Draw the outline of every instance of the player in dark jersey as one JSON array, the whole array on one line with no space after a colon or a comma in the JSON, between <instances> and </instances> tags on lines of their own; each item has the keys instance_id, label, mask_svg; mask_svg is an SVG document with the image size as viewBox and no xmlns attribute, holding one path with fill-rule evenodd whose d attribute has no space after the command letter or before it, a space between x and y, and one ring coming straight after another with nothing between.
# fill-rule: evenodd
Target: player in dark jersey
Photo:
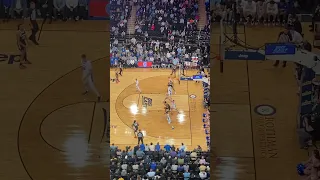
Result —
<instances>
[{"instance_id":1,"label":"player in dark jersey","mask_svg":"<svg viewBox=\"0 0 320 180\"><path fill-rule=\"evenodd\" d=\"M139 129L139 125L135 119L132 125L132 127L134 131L135 138L137 138L137 134Z\"/></svg>"},{"instance_id":2,"label":"player in dark jersey","mask_svg":"<svg viewBox=\"0 0 320 180\"><path fill-rule=\"evenodd\" d=\"M169 104L165 101L164 102L164 106L165 104L164 110L165 108L165 114L169 113L171 110L171 108Z\"/></svg>"},{"instance_id":3,"label":"player in dark jersey","mask_svg":"<svg viewBox=\"0 0 320 180\"><path fill-rule=\"evenodd\" d=\"M116 71L115 76L115 82L118 83L120 82L119 78L119 74L118 71Z\"/></svg>"},{"instance_id":4,"label":"player in dark jersey","mask_svg":"<svg viewBox=\"0 0 320 180\"><path fill-rule=\"evenodd\" d=\"M119 75L122 76L123 74L123 68L122 63L119 63Z\"/></svg>"},{"instance_id":5,"label":"player in dark jersey","mask_svg":"<svg viewBox=\"0 0 320 180\"><path fill-rule=\"evenodd\" d=\"M20 62L19 66L21 69L25 69L27 67L23 64L31 64L31 63L27 58L27 44L26 33L22 25L23 24L19 24L18 26L18 30L16 34L17 45L20 52Z\"/></svg>"},{"instance_id":6,"label":"player in dark jersey","mask_svg":"<svg viewBox=\"0 0 320 180\"><path fill-rule=\"evenodd\" d=\"M175 65L173 65L172 71L170 75L174 75L175 78L176 76L176 72L177 66Z\"/></svg>"}]
</instances>

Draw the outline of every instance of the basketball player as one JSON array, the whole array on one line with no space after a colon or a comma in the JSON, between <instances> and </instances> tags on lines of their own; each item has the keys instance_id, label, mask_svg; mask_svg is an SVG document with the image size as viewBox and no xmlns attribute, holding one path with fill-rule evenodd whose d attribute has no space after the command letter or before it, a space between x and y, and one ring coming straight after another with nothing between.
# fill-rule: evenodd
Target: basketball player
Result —
<instances>
[{"instance_id":1,"label":"basketball player","mask_svg":"<svg viewBox=\"0 0 320 180\"><path fill-rule=\"evenodd\" d=\"M164 108L166 113L167 111L170 112L171 110L171 108L169 104L165 101L164 102L165 107Z\"/></svg>"},{"instance_id":2,"label":"basketball player","mask_svg":"<svg viewBox=\"0 0 320 180\"><path fill-rule=\"evenodd\" d=\"M120 82L119 78L119 74L117 70L115 72L115 82L118 83Z\"/></svg>"},{"instance_id":3,"label":"basketball player","mask_svg":"<svg viewBox=\"0 0 320 180\"><path fill-rule=\"evenodd\" d=\"M257 6L256 10L257 8L256 24L257 24L261 23L266 24L266 16L265 18L266 12L266 4L262 1L264 0L260 0L257 2Z\"/></svg>"},{"instance_id":4,"label":"basketball player","mask_svg":"<svg viewBox=\"0 0 320 180\"><path fill-rule=\"evenodd\" d=\"M90 61L88 61L85 54L81 55L82 60L82 64L83 74L82 78L85 88L85 92L83 93L84 95L88 93L89 91L89 89L95 93L97 97L99 103L100 99L101 101L101 96L97 90L93 82L92 70L92 66Z\"/></svg>"},{"instance_id":5,"label":"basketball player","mask_svg":"<svg viewBox=\"0 0 320 180\"><path fill-rule=\"evenodd\" d=\"M173 81L169 76L168 89L168 95L171 96L172 94L172 89L175 93L176 95L176 92L173 85ZM170 88L170 92L169 94L169 90Z\"/></svg>"},{"instance_id":6,"label":"basketball player","mask_svg":"<svg viewBox=\"0 0 320 180\"><path fill-rule=\"evenodd\" d=\"M165 112L168 123L169 125L171 123L170 112L170 106L165 100Z\"/></svg>"},{"instance_id":7,"label":"basketball player","mask_svg":"<svg viewBox=\"0 0 320 180\"><path fill-rule=\"evenodd\" d=\"M135 119L132 125L132 127L134 131L135 138L137 138L138 128L139 130L139 125Z\"/></svg>"},{"instance_id":8,"label":"basketball player","mask_svg":"<svg viewBox=\"0 0 320 180\"><path fill-rule=\"evenodd\" d=\"M121 61L119 64L119 75L122 76L123 72L123 67Z\"/></svg>"},{"instance_id":9,"label":"basketball player","mask_svg":"<svg viewBox=\"0 0 320 180\"><path fill-rule=\"evenodd\" d=\"M138 90L141 94L141 90L139 86L139 82L136 78L135 82L136 80L136 86L137 92Z\"/></svg>"},{"instance_id":10,"label":"basketball player","mask_svg":"<svg viewBox=\"0 0 320 180\"><path fill-rule=\"evenodd\" d=\"M175 78L176 76L176 69L177 69L176 65L173 65L172 71L170 75L174 75Z\"/></svg>"},{"instance_id":11,"label":"basketball player","mask_svg":"<svg viewBox=\"0 0 320 180\"><path fill-rule=\"evenodd\" d=\"M272 25L276 25L275 24L278 14L278 5L276 4L274 0L272 0L267 4L267 8L266 11L268 20L268 24L269 26L272 21Z\"/></svg>"},{"instance_id":12,"label":"basketball player","mask_svg":"<svg viewBox=\"0 0 320 180\"><path fill-rule=\"evenodd\" d=\"M31 63L27 58L27 45L26 34L25 29L24 29L22 24L19 24L18 26L18 30L16 34L17 45L20 52L20 63L19 65L20 69L24 69L27 67L23 64L31 64Z\"/></svg>"},{"instance_id":13,"label":"basketball player","mask_svg":"<svg viewBox=\"0 0 320 180\"><path fill-rule=\"evenodd\" d=\"M174 100L171 101L171 105L170 109L173 110L177 111L179 113L177 109L176 104Z\"/></svg>"},{"instance_id":14,"label":"basketball player","mask_svg":"<svg viewBox=\"0 0 320 180\"><path fill-rule=\"evenodd\" d=\"M249 1L244 1L243 4L243 15L245 19L246 17L246 22L244 23L248 23L251 22L252 26L254 24L254 20L256 13L256 3L251 0L247 0Z\"/></svg>"},{"instance_id":15,"label":"basketball player","mask_svg":"<svg viewBox=\"0 0 320 180\"><path fill-rule=\"evenodd\" d=\"M172 89L173 91L172 86L168 86L167 94L170 98L172 95Z\"/></svg>"}]
</instances>

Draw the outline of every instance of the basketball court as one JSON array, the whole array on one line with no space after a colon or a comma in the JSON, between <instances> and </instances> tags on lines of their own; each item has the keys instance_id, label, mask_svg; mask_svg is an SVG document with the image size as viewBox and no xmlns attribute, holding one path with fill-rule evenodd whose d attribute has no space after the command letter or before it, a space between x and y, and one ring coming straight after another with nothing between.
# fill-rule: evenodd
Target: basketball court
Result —
<instances>
[{"instance_id":1,"label":"basketball court","mask_svg":"<svg viewBox=\"0 0 320 180\"><path fill-rule=\"evenodd\" d=\"M275 68L272 61L224 61L224 74L220 73L219 63L215 62L212 68L211 83L212 94L211 101L211 133L212 145L217 155L221 156L222 162L211 168L215 179L219 180L228 179L253 180L290 180L299 179L296 170L297 163L307 160L307 151L299 149L298 140L296 133L297 115L298 106L297 85L294 76L294 66L292 62L285 68L279 67ZM281 27L256 27L254 28L247 28L247 43L254 47L259 47L264 45L265 43L276 42L279 32L283 30ZM212 24L211 45L211 51L212 57L219 52L219 36L220 28ZM308 31L308 25L304 25L305 38L312 42L312 36ZM239 34L239 38L244 40L244 35ZM260 115L256 112L263 113Z\"/></svg>"},{"instance_id":2,"label":"basketball court","mask_svg":"<svg viewBox=\"0 0 320 180\"><path fill-rule=\"evenodd\" d=\"M0 179L64 180L87 179L108 179L109 175L106 166L108 147L104 133L105 118L102 108L108 109L107 97L110 91L111 100L110 104L111 116L118 117L111 121L111 142L121 145L135 145L138 141L133 136L130 124L134 118L139 118L141 128L146 134L145 141L163 144L168 142L178 145L182 142L192 147L205 142L203 129L200 129L203 110L200 108L201 86L190 81L175 85L177 92L175 96L177 107L182 109L184 117L176 120L174 131L166 122L161 101L164 97L167 79L170 72L166 70L140 69L126 69L120 83L111 85L111 92L108 85L110 77L115 72L108 73L109 40L108 21L92 21L75 23L71 22L45 25L39 48L30 44L29 57L33 64L24 70L20 70L17 63L0 62L1 82L0 99L1 129L0 172ZM307 159L307 153L299 148L296 133L296 111L298 107L297 87L294 77L294 67L291 63L285 68L273 68L272 62L242 61L225 62L224 74L220 74L218 63L211 70L212 101L211 124L212 145L217 155L222 157L222 163L218 164L212 163L213 179L268 180L291 180L298 179L295 169L297 163ZM82 96L83 89L81 80L80 57L81 53L86 53L89 59L93 60L94 78L96 86L103 96L102 102L98 103L93 95ZM6 24L1 24L0 43L1 54L17 54L15 34L17 22ZM246 31L251 35L246 37L249 45L258 46L270 41L270 37L274 37L274 42L280 30L280 28L256 28ZM135 90L134 79L139 78L143 95L153 99L153 105L143 113L138 94ZM266 117L257 115L254 110L258 105L270 105L276 109L274 114ZM212 44L212 51L217 51L218 34L211 34ZM195 99L190 100L190 94L196 95ZM306 34L306 38L311 40L311 34ZM219 28L211 27L216 33ZM135 102L138 108L132 108ZM138 109L139 114L133 113ZM303 29L307 30L307 24Z\"/></svg>"},{"instance_id":3,"label":"basketball court","mask_svg":"<svg viewBox=\"0 0 320 180\"><path fill-rule=\"evenodd\" d=\"M139 127L144 135L144 144L158 143L163 147L165 144L174 145L179 148L183 142L190 151L198 145L207 150L205 133L203 127L202 116L205 111L203 107L203 92L202 83L198 83L191 81L183 81L179 84L177 78L173 78L174 82L174 88L177 92L171 97L176 103L178 111L173 111L170 115L172 123L168 124L165 113L163 103L166 97L168 80L170 76L171 70L133 68L135 69L125 69L123 76L120 76L120 83L111 82L110 97L110 105L111 129L110 136L111 142L120 147L130 146L133 148L138 142L137 138L134 138L134 133L132 129L133 120L137 120ZM143 107L143 98L148 98L152 100L152 105ZM141 90L141 94L137 91L135 83L136 77L139 81ZM198 72L194 70L188 70L185 76L190 76L194 75ZM110 73L110 77L114 79L115 73L115 68ZM171 105L170 100L166 101Z\"/></svg>"},{"instance_id":4,"label":"basketball court","mask_svg":"<svg viewBox=\"0 0 320 180\"><path fill-rule=\"evenodd\" d=\"M26 70L20 70L17 62L10 64L6 61L0 61L1 82L2 86L0 91L1 107L1 138L2 143L0 162L0 179L46 180L99 179L108 179L109 175L106 165L108 160L108 146L105 135L105 115L102 109L108 109L109 79L108 59L109 51L109 27L107 21L87 21L76 23L72 22L49 24L44 25L41 37L40 46L36 47L30 43L29 52L29 59L33 64L28 66ZM94 81L102 96L102 102L96 102L96 97L91 94L84 96L83 95L81 60L79 55L86 53L88 58L93 61ZM0 43L1 54L17 54L15 34L18 22L12 22L8 24L1 24ZM28 24L25 28L29 30Z\"/></svg>"}]
</instances>

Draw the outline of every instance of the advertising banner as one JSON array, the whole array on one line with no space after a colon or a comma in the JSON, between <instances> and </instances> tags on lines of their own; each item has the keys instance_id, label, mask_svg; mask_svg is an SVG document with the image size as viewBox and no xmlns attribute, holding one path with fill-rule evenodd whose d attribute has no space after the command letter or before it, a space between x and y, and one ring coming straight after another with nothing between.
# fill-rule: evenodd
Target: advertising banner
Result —
<instances>
[{"instance_id":1,"label":"advertising banner","mask_svg":"<svg viewBox=\"0 0 320 180\"><path fill-rule=\"evenodd\" d=\"M110 11L110 7L109 0L90 0L89 3L89 17L92 19L109 19Z\"/></svg>"},{"instance_id":2,"label":"advertising banner","mask_svg":"<svg viewBox=\"0 0 320 180\"><path fill-rule=\"evenodd\" d=\"M153 64L151 61L139 61L137 65L139 68L151 68Z\"/></svg>"},{"instance_id":3,"label":"advertising banner","mask_svg":"<svg viewBox=\"0 0 320 180\"><path fill-rule=\"evenodd\" d=\"M255 51L241 51L227 50L229 51L225 51L225 60L265 60L265 55L260 53L261 52Z\"/></svg>"},{"instance_id":4,"label":"advertising banner","mask_svg":"<svg viewBox=\"0 0 320 180\"><path fill-rule=\"evenodd\" d=\"M300 107L301 107L300 111L301 115L304 115L310 113L314 104L313 103L313 87L312 80L314 79L315 75L314 71L313 70L309 68L305 68L304 70L304 74L302 78L301 93L301 102Z\"/></svg>"},{"instance_id":5,"label":"advertising banner","mask_svg":"<svg viewBox=\"0 0 320 180\"><path fill-rule=\"evenodd\" d=\"M265 45L265 55L294 55L296 51L296 49L295 45L291 44L285 44L273 43L269 43Z\"/></svg>"}]
</instances>

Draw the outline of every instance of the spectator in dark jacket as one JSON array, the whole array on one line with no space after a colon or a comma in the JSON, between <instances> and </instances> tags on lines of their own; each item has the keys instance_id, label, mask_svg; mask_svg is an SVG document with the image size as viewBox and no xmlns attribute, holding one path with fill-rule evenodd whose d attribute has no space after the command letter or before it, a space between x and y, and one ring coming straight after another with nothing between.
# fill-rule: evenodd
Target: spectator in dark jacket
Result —
<instances>
[{"instance_id":1,"label":"spectator in dark jacket","mask_svg":"<svg viewBox=\"0 0 320 180\"><path fill-rule=\"evenodd\" d=\"M318 4L314 12L312 19L312 23L310 27L311 27L310 31L314 31L315 26L315 22L318 21L320 21L320 4Z\"/></svg>"},{"instance_id":2,"label":"spectator in dark jacket","mask_svg":"<svg viewBox=\"0 0 320 180\"><path fill-rule=\"evenodd\" d=\"M293 26L293 30L294 30L299 33L303 36L302 31L302 27L301 23L296 15L294 18Z\"/></svg>"}]
</instances>

